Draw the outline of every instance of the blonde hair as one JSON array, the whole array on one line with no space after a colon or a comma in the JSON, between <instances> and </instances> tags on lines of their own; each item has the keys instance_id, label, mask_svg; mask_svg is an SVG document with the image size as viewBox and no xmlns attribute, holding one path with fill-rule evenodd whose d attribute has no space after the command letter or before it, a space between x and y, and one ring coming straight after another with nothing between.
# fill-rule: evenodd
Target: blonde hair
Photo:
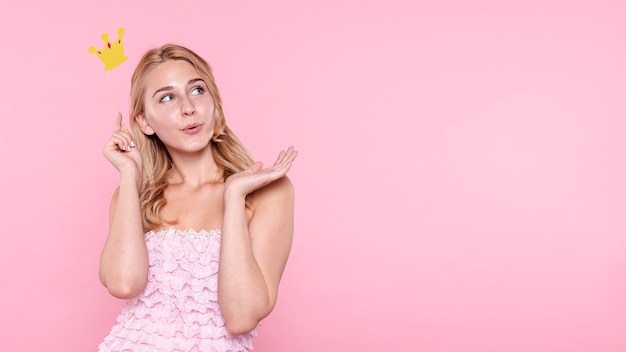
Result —
<instances>
[{"instance_id":1,"label":"blonde hair","mask_svg":"<svg viewBox=\"0 0 626 352\"><path fill-rule=\"evenodd\" d=\"M134 118L144 113L145 93L147 77L154 68L169 60L183 60L189 62L205 82L214 101L215 107L215 113L214 134L211 141L212 155L216 163L223 171L224 180L234 173L244 170L254 163L251 154L229 128L226 124L222 108L222 101L209 64L202 58L189 49L179 45L167 44L159 48L155 48L146 52L140 60L132 76L130 96L131 100L130 119L130 124L133 137L137 143L143 159L143 178L139 193L144 231L157 230L165 224L174 223L161 218L160 211L166 203L164 191L168 185L167 176L172 167L172 160L163 142L155 135L147 135L142 132Z\"/></svg>"}]
</instances>

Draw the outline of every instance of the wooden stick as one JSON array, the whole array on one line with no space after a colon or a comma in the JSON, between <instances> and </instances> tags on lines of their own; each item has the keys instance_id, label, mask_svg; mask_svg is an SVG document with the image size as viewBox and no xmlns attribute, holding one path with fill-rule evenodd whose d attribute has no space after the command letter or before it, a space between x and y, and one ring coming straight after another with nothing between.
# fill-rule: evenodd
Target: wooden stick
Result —
<instances>
[{"instance_id":1,"label":"wooden stick","mask_svg":"<svg viewBox=\"0 0 626 352\"><path fill-rule=\"evenodd\" d=\"M106 71L110 87L113 97L116 109L119 114L120 112L119 107L117 101L113 86L109 71Z\"/></svg>"}]
</instances>

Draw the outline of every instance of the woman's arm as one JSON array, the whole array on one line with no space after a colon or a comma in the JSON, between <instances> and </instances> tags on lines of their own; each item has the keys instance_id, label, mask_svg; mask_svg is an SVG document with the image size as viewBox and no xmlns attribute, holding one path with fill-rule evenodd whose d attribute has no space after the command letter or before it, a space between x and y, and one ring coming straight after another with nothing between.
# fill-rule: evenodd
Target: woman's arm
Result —
<instances>
[{"instance_id":1,"label":"woman's arm","mask_svg":"<svg viewBox=\"0 0 626 352\"><path fill-rule=\"evenodd\" d=\"M110 208L110 226L109 233L101 254L99 276L102 283L114 297L127 299L134 297L141 293L147 284L148 264L148 254L143 234L138 193L133 183L122 180L113 195Z\"/></svg>"},{"instance_id":2,"label":"woman's arm","mask_svg":"<svg viewBox=\"0 0 626 352\"><path fill-rule=\"evenodd\" d=\"M232 176L227 182L224 195L225 209L222 233L218 293L220 308L230 332L236 334L249 332L256 327L259 322L271 312L275 305L277 297L279 282L285 267L292 243L293 227L294 194L291 182L285 175L297 153L291 147L286 153L282 153L272 168L261 170L260 164L255 164L250 169ZM245 195L257 189L252 198L252 216L249 223L246 216Z\"/></svg>"},{"instance_id":3,"label":"woman's arm","mask_svg":"<svg viewBox=\"0 0 626 352\"><path fill-rule=\"evenodd\" d=\"M109 233L100 257L100 267L99 276L102 283L112 295L118 298L130 298L139 294L145 287L147 283L148 263L148 255L144 239L139 197L139 187L141 180L141 155L135 147L130 134L121 121L121 115L118 115L116 127L112 136L104 147L103 154L120 172L120 184L112 196L109 213Z\"/></svg>"}]
</instances>

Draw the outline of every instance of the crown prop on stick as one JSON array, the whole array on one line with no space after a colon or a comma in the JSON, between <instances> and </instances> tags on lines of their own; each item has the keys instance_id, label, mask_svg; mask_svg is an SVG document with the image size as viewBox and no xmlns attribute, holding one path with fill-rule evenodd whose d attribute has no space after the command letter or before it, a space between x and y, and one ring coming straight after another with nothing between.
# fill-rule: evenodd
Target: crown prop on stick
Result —
<instances>
[{"instance_id":1,"label":"crown prop on stick","mask_svg":"<svg viewBox=\"0 0 626 352\"><path fill-rule=\"evenodd\" d=\"M118 106L110 76L109 71L117 67L127 60L128 58L124 53L124 49L122 37L125 32L125 28L119 28L117 32L119 36L115 42L110 42L108 33L103 33L101 38L104 43L104 47L102 49L98 49L94 46L88 47L88 52L96 55L105 66L104 69L107 73L107 75L113 96L117 111L119 112L119 108Z\"/></svg>"}]
</instances>

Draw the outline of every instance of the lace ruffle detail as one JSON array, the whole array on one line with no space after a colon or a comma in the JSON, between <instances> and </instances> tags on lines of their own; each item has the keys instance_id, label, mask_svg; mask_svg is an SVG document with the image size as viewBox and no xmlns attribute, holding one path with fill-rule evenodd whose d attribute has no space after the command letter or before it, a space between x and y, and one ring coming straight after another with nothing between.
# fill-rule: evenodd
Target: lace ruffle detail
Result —
<instances>
[{"instance_id":1,"label":"lace ruffle detail","mask_svg":"<svg viewBox=\"0 0 626 352\"><path fill-rule=\"evenodd\" d=\"M216 351L247 351L252 349L251 337L256 336L255 331L241 335L231 335L226 328L217 301L217 275L219 268L219 257L221 234L219 230L202 231L169 229L148 232L145 237L149 255L149 273L148 282L143 294L127 301L110 333L99 346L99 351L130 351L134 352L175 351Z\"/></svg>"}]
</instances>

